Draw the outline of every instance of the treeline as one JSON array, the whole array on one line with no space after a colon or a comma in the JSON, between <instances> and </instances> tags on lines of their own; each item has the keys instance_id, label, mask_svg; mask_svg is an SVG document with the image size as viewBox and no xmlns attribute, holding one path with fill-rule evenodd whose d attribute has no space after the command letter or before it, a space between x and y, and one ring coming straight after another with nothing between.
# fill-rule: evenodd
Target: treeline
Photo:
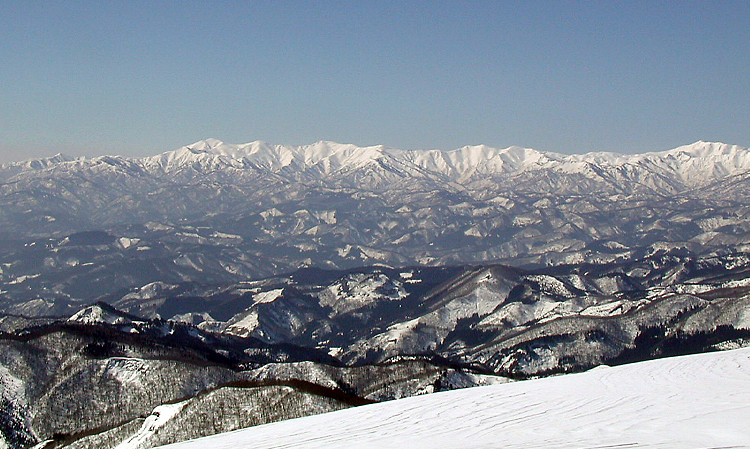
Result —
<instances>
[{"instance_id":1,"label":"treeline","mask_svg":"<svg viewBox=\"0 0 750 449\"><path fill-rule=\"evenodd\" d=\"M738 329L730 325L721 325L711 330L688 333L681 330L672 331L667 323L643 329L634 342L633 346L624 350L617 356L606 361L607 365L615 365L648 360L657 358L708 352L717 350L718 344L737 341L747 343L750 339L750 329Z\"/></svg>"}]
</instances>

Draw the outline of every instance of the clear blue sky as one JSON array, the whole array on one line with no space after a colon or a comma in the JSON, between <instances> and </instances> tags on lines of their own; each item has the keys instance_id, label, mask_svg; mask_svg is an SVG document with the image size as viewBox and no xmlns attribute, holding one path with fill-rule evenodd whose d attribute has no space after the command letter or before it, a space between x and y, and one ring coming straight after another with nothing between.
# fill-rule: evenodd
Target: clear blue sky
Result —
<instances>
[{"instance_id":1,"label":"clear blue sky","mask_svg":"<svg viewBox=\"0 0 750 449\"><path fill-rule=\"evenodd\" d=\"M325 139L358 144L383 144L400 148L453 148L478 142L497 147L519 145L557 152L619 151L624 152L663 150L704 138L750 146L750 1L674 2L478 1L474 2L362 1L237 1L0 1L0 162L63 152L72 155L118 154L136 156L156 154L211 136L236 144L261 139L272 143L303 144Z\"/></svg>"}]
</instances>

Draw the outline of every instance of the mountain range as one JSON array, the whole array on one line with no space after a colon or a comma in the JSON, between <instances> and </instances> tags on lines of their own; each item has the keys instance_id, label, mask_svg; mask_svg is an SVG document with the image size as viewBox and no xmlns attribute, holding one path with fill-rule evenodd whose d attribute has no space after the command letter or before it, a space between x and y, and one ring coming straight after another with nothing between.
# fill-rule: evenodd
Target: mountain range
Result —
<instances>
[{"instance_id":1,"label":"mountain range","mask_svg":"<svg viewBox=\"0 0 750 449\"><path fill-rule=\"evenodd\" d=\"M140 159L111 156L73 159L62 155L0 166L0 432L0 447L143 448L278 420L426 393L571 372L666 356L743 347L750 343L750 150L733 145L701 142L658 153L561 155L517 147L499 149L473 145L450 151L421 151L320 142L298 147L255 143L233 145L210 139L155 156Z\"/></svg>"},{"instance_id":2,"label":"mountain range","mask_svg":"<svg viewBox=\"0 0 750 449\"><path fill-rule=\"evenodd\" d=\"M701 256L746 250L750 235L748 199L750 152L738 146L700 142L663 152L628 155L605 153L562 155L515 147L503 149L475 146L449 151L415 151L320 142L298 147L252 143L234 146L211 139L140 160L110 156L74 159L63 156L6 165L0 168L0 310L10 310L5 305L56 297L55 306L38 301L24 313L47 313L72 302L92 302L107 294L156 282L177 283L199 279L210 283L233 282L287 273L306 266L338 270L376 264L394 267L416 265L435 266L495 262L519 266L540 266L567 263L600 263L638 259L661 249L678 248Z\"/></svg>"},{"instance_id":3,"label":"mountain range","mask_svg":"<svg viewBox=\"0 0 750 449\"><path fill-rule=\"evenodd\" d=\"M422 394L586 370L601 365L615 365L676 355L740 348L750 344L750 254L695 258L672 251L625 263L567 265L528 270L501 265L399 268L373 267L336 271L307 268L292 274L228 285L184 284L151 284L100 303L87 305L68 317L29 317L0 312L0 442L10 448L146 448L275 421Z\"/></svg>"},{"instance_id":4,"label":"mountain range","mask_svg":"<svg viewBox=\"0 0 750 449\"><path fill-rule=\"evenodd\" d=\"M154 156L137 159L114 156L75 159L61 154L52 157L3 165L1 181L14 182L20 174L33 172L42 177L50 176L50 172L78 171L92 174L110 171L110 175L150 176L156 179L166 177L190 180L215 176L219 170L227 177L234 176L240 180L271 173L288 181L324 182L333 185L342 185L360 180L356 187L363 190L378 190L387 187L383 182L407 178L431 180L458 190L473 181L538 172L581 175L595 184L610 184L614 190L625 192L651 191L655 193L669 194L700 186L750 169L750 157L746 148L714 142L697 142L666 151L627 155L603 152L569 155L534 150L515 146L499 150L484 145L466 146L452 151L432 150L402 150L381 146L359 147L355 145L324 141L302 146L273 145L259 141L238 145L225 143L217 139L208 139Z\"/></svg>"}]
</instances>

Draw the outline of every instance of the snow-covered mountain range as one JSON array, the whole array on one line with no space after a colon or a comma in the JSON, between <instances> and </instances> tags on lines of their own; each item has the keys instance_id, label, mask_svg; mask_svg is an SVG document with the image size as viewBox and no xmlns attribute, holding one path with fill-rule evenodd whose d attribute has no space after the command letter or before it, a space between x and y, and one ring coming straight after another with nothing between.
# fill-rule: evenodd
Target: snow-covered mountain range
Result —
<instances>
[{"instance_id":1,"label":"snow-covered mountain range","mask_svg":"<svg viewBox=\"0 0 750 449\"><path fill-rule=\"evenodd\" d=\"M254 143L233 145L210 139L152 157L135 159L112 156L74 159L61 156L0 166L0 379L4 388L0 413L0 447L25 448L38 443L48 447L143 448L275 420L434 391L586 369L603 363L616 364L662 356L746 346L750 337L750 150L736 146L702 142L659 153L562 155L515 147L504 149L474 146L448 151L416 151L321 142L298 147Z\"/></svg>"},{"instance_id":2,"label":"snow-covered mountain range","mask_svg":"<svg viewBox=\"0 0 750 449\"><path fill-rule=\"evenodd\" d=\"M526 271L501 265L451 267L363 268L343 271L301 270L290 275L220 286L176 285L154 288L153 284L106 299L117 308L136 315L192 324L203 331L256 339L271 344L290 344L319 350L349 365L383 363L406 356L436 357L492 374L518 378L585 369L606 362L634 360L683 351L685 347L704 350L727 340L740 345L750 334L750 257L746 254L699 258L662 251L638 261L611 264L560 266Z\"/></svg>"},{"instance_id":3,"label":"snow-covered mountain range","mask_svg":"<svg viewBox=\"0 0 750 449\"><path fill-rule=\"evenodd\" d=\"M603 153L563 155L515 147L500 149L474 145L451 151L419 151L321 142L299 147L254 143L233 145L210 139L152 157L133 159L111 156L75 159L59 156L0 167L0 279L3 292L44 292L48 296L91 300L104 293L158 281L172 283L201 278L208 282L226 282L277 274L308 266L338 269L378 263L393 266L501 262L517 265L598 262L634 259L662 248L680 248L700 254L732 249L745 250L750 239L750 150L720 143L699 142L667 151L634 155ZM86 296L59 282L72 277L91 286ZM107 279L100 289L95 279ZM116 269L120 276L108 276Z\"/></svg>"},{"instance_id":4,"label":"snow-covered mountain range","mask_svg":"<svg viewBox=\"0 0 750 449\"><path fill-rule=\"evenodd\" d=\"M0 313L0 444L16 449L29 448L115 448L142 449L254 425L375 402L454 389L585 370L602 364L614 365L674 355L739 348L750 344L750 256L742 254L697 259L663 251L637 262L552 267L531 271L499 265L458 267L364 268L342 271L304 270L288 275L230 285L181 284L149 284L108 300L117 307L100 302L84 307L67 317L29 317ZM566 416L570 408L552 411L548 402L538 402L549 416ZM483 413L494 413L490 406L481 402Z\"/></svg>"},{"instance_id":5,"label":"snow-covered mountain range","mask_svg":"<svg viewBox=\"0 0 750 449\"><path fill-rule=\"evenodd\" d=\"M361 170L390 171L390 177L424 177L463 184L479 178L517 175L523 172L543 171L581 175L599 181L622 182L621 189L638 189L625 183L649 179L653 181L644 187L660 190L671 184L671 190L702 185L727 176L750 170L750 155L746 148L721 143L700 141L667 151L638 154L624 154L601 152L570 155L541 151L516 146L498 149L483 145L467 146L453 150L403 150L382 146L359 147L355 145L324 141L302 146L274 145L259 141L242 144L229 144L216 139L207 139L155 156L135 159L112 156L74 159L61 154L54 157L2 165L2 173L5 180L18 173L50 169L63 170L102 170L102 164L143 173L174 175L187 172L207 174L216 170L244 170L278 173L291 177L326 179L333 182ZM359 188L366 190L378 186L364 183Z\"/></svg>"}]
</instances>

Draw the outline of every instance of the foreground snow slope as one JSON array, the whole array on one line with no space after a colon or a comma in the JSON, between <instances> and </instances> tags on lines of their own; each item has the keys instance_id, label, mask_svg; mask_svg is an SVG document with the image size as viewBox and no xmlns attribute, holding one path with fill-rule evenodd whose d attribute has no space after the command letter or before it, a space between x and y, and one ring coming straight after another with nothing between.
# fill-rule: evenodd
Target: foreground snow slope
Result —
<instances>
[{"instance_id":1,"label":"foreground snow slope","mask_svg":"<svg viewBox=\"0 0 750 449\"><path fill-rule=\"evenodd\" d=\"M532 448L639 447L673 448L750 447L750 348L736 350L663 359L615 367L602 367L584 373L427 395L265 425L169 446L174 449L269 448L349 448L353 447L464 448Z\"/></svg>"}]
</instances>

